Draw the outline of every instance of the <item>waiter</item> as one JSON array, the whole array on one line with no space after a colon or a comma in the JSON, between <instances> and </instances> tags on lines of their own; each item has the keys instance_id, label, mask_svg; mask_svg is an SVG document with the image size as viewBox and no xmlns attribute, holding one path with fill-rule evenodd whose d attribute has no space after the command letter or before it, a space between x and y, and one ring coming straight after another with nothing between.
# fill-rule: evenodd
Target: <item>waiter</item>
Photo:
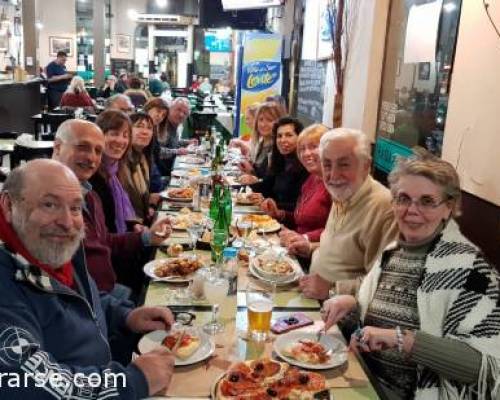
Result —
<instances>
[{"instance_id":1,"label":"waiter","mask_svg":"<svg viewBox=\"0 0 500 400\"><path fill-rule=\"evenodd\" d=\"M73 75L67 72L65 65L67 58L67 54L63 51L59 51L57 54L56 59L48 64L46 68L46 72L48 81L48 105L50 110L60 105L60 102L63 94L66 90Z\"/></svg>"}]
</instances>

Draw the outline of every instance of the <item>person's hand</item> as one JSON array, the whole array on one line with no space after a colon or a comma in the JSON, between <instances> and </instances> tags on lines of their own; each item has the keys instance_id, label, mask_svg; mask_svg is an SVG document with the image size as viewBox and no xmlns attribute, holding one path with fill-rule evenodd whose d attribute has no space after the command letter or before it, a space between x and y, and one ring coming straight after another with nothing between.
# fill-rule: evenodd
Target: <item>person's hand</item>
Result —
<instances>
[{"instance_id":1,"label":"person's hand","mask_svg":"<svg viewBox=\"0 0 500 400\"><path fill-rule=\"evenodd\" d=\"M170 218L166 217L156 221L150 228L151 236L151 245L156 246L160 245L166 238L168 238L172 231L172 222Z\"/></svg>"},{"instance_id":2,"label":"person's hand","mask_svg":"<svg viewBox=\"0 0 500 400\"><path fill-rule=\"evenodd\" d=\"M310 241L302 235L298 234L293 234L295 235L290 235L286 238L287 244L286 246L290 254L306 258L310 257L312 252L312 246Z\"/></svg>"},{"instance_id":3,"label":"person's hand","mask_svg":"<svg viewBox=\"0 0 500 400\"><path fill-rule=\"evenodd\" d=\"M302 292L303 295L307 298L318 299L320 300L328 298L328 293L331 286L331 283L323 278L317 274L311 274L300 278L299 283L299 288Z\"/></svg>"},{"instance_id":4,"label":"person's hand","mask_svg":"<svg viewBox=\"0 0 500 400\"><path fill-rule=\"evenodd\" d=\"M297 238L297 240L304 239L305 239L303 236L292 230L288 229L287 228L283 226L278 234L278 235L280 239L280 245L286 248L287 248L290 242L293 238Z\"/></svg>"},{"instance_id":5,"label":"person's hand","mask_svg":"<svg viewBox=\"0 0 500 400\"><path fill-rule=\"evenodd\" d=\"M191 145L198 146L199 142L197 138L193 138L188 140L189 145Z\"/></svg>"},{"instance_id":6,"label":"person's hand","mask_svg":"<svg viewBox=\"0 0 500 400\"><path fill-rule=\"evenodd\" d=\"M150 193L148 198L149 204L152 204L156 206L159 202L161 198L159 193Z\"/></svg>"},{"instance_id":7,"label":"person's hand","mask_svg":"<svg viewBox=\"0 0 500 400\"><path fill-rule=\"evenodd\" d=\"M255 176L247 174L246 174L239 176L238 183L239 183L243 185L251 185L257 182L258 180L259 179Z\"/></svg>"},{"instance_id":8,"label":"person's hand","mask_svg":"<svg viewBox=\"0 0 500 400\"><path fill-rule=\"evenodd\" d=\"M353 296L349 295L340 295L329 299L324 302L321 311L321 316L325 324L325 331L342 319L350 312L356 307L356 300Z\"/></svg>"},{"instance_id":9,"label":"person's hand","mask_svg":"<svg viewBox=\"0 0 500 400\"><path fill-rule=\"evenodd\" d=\"M238 166L240 170L241 171L246 174L251 174L255 171L251 162L247 160L246 160L239 162Z\"/></svg>"},{"instance_id":10,"label":"person's hand","mask_svg":"<svg viewBox=\"0 0 500 400\"><path fill-rule=\"evenodd\" d=\"M132 310L128 315L126 321L126 325L132 332L139 333L144 333L159 330L168 330L174 323L174 317L169 309L165 307L139 307Z\"/></svg>"},{"instance_id":11,"label":"person's hand","mask_svg":"<svg viewBox=\"0 0 500 400\"><path fill-rule=\"evenodd\" d=\"M387 350L388 349L398 349L398 343L396 329L386 329L370 326L366 326L353 333L350 342L350 348L356 351L366 352ZM410 354L413 348L415 337L414 332L407 332L403 336L403 343L402 351L407 354Z\"/></svg>"},{"instance_id":12,"label":"person's hand","mask_svg":"<svg viewBox=\"0 0 500 400\"><path fill-rule=\"evenodd\" d=\"M148 383L149 391L149 396L153 396L166 389L169 385L174 371L175 357L167 348L159 347L148 353L141 355L134 360L133 364L142 371Z\"/></svg>"},{"instance_id":13,"label":"person's hand","mask_svg":"<svg viewBox=\"0 0 500 400\"><path fill-rule=\"evenodd\" d=\"M284 215L284 211L279 209L274 199L268 198L267 198L260 203L260 209L273 218L280 220L283 219Z\"/></svg>"},{"instance_id":14,"label":"person's hand","mask_svg":"<svg viewBox=\"0 0 500 400\"><path fill-rule=\"evenodd\" d=\"M142 224L135 224L133 227L133 231L139 233L143 233L141 232L147 231L147 228Z\"/></svg>"},{"instance_id":15,"label":"person's hand","mask_svg":"<svg viewBox=\"0 0 500 400\"><path fill-rule=\"evenodd\" d=\"M187 155L189 153L187 149L185 148L178 148L176 152L177 155Z\"/></svg>"},{"instance_id":16,"label":"person's hand","mask_svg":"<svg viewBox=\"0 0 500 400\"><path fill-rule=\"evenodd\" d=\"M264 198L262 194L260 193L252 193L248 195L248 199L255 205L260 205L264 200Z\"/></svg>"}]
</instances>

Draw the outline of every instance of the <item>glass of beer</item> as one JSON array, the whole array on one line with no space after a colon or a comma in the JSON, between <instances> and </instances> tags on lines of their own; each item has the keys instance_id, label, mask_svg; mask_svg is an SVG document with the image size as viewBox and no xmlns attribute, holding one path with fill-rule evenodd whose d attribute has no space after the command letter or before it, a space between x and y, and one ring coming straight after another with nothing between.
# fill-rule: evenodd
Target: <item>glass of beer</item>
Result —
<instances>
[{"instance_id":1,"label":"glass of beer","mask_svg":"<svg viewBox=\"0 0 500 400\"><path fill-rule=\"evenodd\" d=\"M248 318L248 333L250 338L256 341L262 341L268 338L270 330L273 305L273 293L252 283L249 283L246 290L246 299Z\"/></svg>"}]
</instances>

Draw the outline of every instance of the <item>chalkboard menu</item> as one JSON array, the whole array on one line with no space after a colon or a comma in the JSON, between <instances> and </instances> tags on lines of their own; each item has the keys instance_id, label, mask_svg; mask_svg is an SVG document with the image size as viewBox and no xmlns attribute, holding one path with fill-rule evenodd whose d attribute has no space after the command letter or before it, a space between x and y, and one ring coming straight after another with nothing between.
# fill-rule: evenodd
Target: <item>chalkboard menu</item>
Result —
<instances>
[{"instance_id":1,"label":"chalkboard menu","mask_svg":"<svg viewBox=\"0 0 500 400\"><path fill-rule=\"evenodd\" d=\"M326 61L303 60L300 64L298 88L297 107L297 114L299 118L306 120L307 123L314 122L321 122L323 118L323 113L324 93L326 70Z\"/></svg>"}]
</instances>

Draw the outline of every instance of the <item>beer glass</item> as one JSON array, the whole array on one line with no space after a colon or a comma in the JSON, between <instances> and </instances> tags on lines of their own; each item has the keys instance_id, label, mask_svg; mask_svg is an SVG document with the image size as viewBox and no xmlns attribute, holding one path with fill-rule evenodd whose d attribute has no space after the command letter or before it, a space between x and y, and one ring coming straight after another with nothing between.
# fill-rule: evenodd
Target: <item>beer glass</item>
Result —
<instances>
[{"instance_id":1,"label":"beer glass","mask_svg":"<svg viewBox=\"0 0 500 400\"><path fill-rule=\"evenodd\" d=\"M262 341L268 338L270 330L273 305L273 292L260 287L252 283L249 283L246 289L246 300L248 320L248 332L250 339L257 341Z\"/></svg>"}]
</instances>

